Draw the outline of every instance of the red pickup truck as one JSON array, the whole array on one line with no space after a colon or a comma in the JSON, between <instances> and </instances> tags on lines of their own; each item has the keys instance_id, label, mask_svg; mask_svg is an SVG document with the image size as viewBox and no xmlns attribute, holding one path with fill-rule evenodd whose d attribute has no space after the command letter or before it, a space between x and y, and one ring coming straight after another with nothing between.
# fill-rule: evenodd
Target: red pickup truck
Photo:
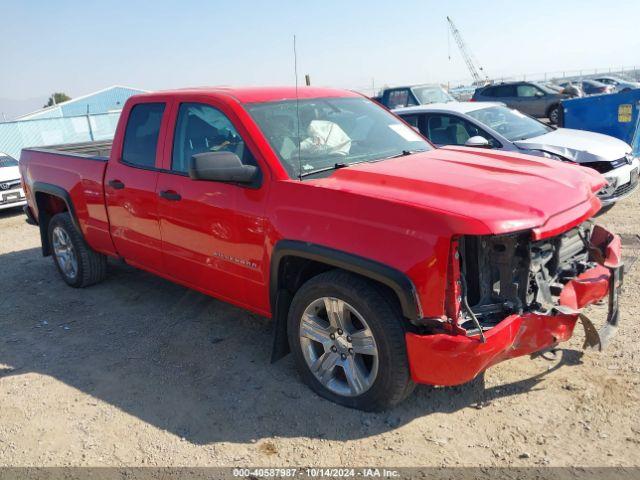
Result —
<instances>
[{"instance_id":1,"label":"red pickup truck","mask_svg":"<svg viewBox=\"0 0 640 480\"><path fill-rule=\"evenodd\" d=\"M582 308L609 296L608 333L617 325L617 299L621 281L620 238L587 221L601 208L595 193L606 183L594 170L519 154L455 147L435 149L399 118L353 91L311 88L197 88L133 96L124 107L113 141L23 150L20 163L30 222L40 226L43 255L52 255L65 283L82 288L104 279L109 256L274 320L273 360L292 352L305 382L323 397L350 407L372 410L385 409L407 396L415 383L454 385L469 381L501 360L550 349L571 336Z\"/></svg>"}]
</instances>

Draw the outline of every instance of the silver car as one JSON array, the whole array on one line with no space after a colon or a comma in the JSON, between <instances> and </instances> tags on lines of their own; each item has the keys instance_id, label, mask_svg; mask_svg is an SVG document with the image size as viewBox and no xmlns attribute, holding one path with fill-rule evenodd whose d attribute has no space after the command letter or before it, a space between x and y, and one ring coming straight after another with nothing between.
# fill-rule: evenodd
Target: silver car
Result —
<instances>
[{"instance_id":1,"label":"silver car","mask_svg":"<svg viewBox=\"0 0 640 480\"><path fill-rule=\"evenodd\" d=\"M537 118L548 118L551 124L558 124L560 105L561 100L571 98L576 95L559 92L548 87L539 82L522 82L507 82L485 86L477 89L472 97L472 101L483 102L501 102L512 108L516 108L522 112Z\"/></svg>"},{"instance_id":2,"label":"silver car","mask_svg":"<svg viewBox=\"0 0 640 480\"><path fill-rule=\"evenodd\" d=\"M616 93L620 92L624 92L635 89L640 88L640 83L638 82L623 79L619 77L607 75L600 76L595 76L591 79L612 87Z\"/></svg>"},{"instance_id":3,"label":"silver car","mask_svg":"<svg viewBox=\"0 0 640 480\"><path fill-rule=\"evenodd\" d=\"M592 168L603 174L608 183L599 194L603 206L611 206L617 201L631 194L638 186L638 175L640 168L640 160L632 155L632 148L626 143L613 137L588 131L551 127L516 110L511 109L500 103L458 102L403 108L393 111L418 130L436 146L454 145L498 149L529 154L578 164Z\"/></svg>"}]
</instances>

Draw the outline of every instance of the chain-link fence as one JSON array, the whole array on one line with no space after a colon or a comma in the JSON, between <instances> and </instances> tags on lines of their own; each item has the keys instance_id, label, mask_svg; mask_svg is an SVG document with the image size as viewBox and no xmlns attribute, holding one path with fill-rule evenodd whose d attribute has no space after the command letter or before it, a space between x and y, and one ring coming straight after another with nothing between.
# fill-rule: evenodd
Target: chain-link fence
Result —
<instances>
[{"instance_id":1,"label":"chain-link fence","mask_svg":"<svg viewBox=\"0 0 640 480\"><path fill-rule=\"evenodd\" d=\"M118 112L77 116L17 121L0 123L0 151L8 154L18 159L21 151L24 148L69 143L75 143L99 140L108 140L113 138L120 113Z\"/></svg>"}]
</instances>

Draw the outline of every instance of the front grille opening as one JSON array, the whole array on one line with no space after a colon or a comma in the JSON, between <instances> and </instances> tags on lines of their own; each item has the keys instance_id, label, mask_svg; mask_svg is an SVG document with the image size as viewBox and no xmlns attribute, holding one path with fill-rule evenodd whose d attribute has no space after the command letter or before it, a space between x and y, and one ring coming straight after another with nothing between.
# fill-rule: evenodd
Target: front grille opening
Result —
<instances>
[{"instance_id":1,"label":"front grille opening","mask_svg":"<svg viewBox=\"0 0 640 480\"><path fill-rule=\"evenodd\" d=\"M463 236L460 242L461 262L460 267L466 289L463 293L471 310L478 320L483 330L488 330L512 314L533 311L548 313L557 305L557 299L564 284L595 264L590 261L586 241L590 238L591 224L586 223L560 235L540 241L532 241L530 232L493 236ZM462 309L461 325L469 333L477 332L477 327L469 312Z\"/></svg>"}]
</instances>

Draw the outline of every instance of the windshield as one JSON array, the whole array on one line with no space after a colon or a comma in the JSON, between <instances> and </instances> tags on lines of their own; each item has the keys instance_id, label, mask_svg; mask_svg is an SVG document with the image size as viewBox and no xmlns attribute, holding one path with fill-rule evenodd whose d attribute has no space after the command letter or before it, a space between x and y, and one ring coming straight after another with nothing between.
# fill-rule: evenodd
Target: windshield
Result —
<instances>
[{"instance_id":1,"label":"windshield","mask_svg":"<svg viewBox=\"0 0 640 480\"><path fill-rule=\"evenodd\" d=\"M0 155L0 168L7 167L14 167L19 165L17 161L11 157L4 155Z\"/></svg>"},{"instance_id":2,"label":"windshield","mask_svg":"<svg viewBox=\"0 0 640 480\"><path fill-rule=\"evenodd\" d=\"M553 129L534 119L515 110L500 106L495 106L468 112L468 115L497 132L510 141L524 140L545 134L553 131Z\"/></svg>"},{"instance_id":3,"label":"windshield","mask_svg":"<svg viewBox=\"0 0 640 480\"><path fill-rule=\"evenodd\" d=\"M247 105L246 108L266 137L284 167L292 178L304 177L315 173L358 163L375 161L412 152L429 150L434 148L411 128L384 109L367 99L359 98L327 98L292 100Z\"/></svg>"},{"instance_id":4,"label":"windshield","mask_svg":"<svg viewBox=\"0 0 640 480\"><path fill-rule=\"evenodd\" d=\"M442 88L438 86L419 86L412 88L412 91L418 100L420 104L442 103L455 102L456 100Z\"/></svg>"}]
</instances>

